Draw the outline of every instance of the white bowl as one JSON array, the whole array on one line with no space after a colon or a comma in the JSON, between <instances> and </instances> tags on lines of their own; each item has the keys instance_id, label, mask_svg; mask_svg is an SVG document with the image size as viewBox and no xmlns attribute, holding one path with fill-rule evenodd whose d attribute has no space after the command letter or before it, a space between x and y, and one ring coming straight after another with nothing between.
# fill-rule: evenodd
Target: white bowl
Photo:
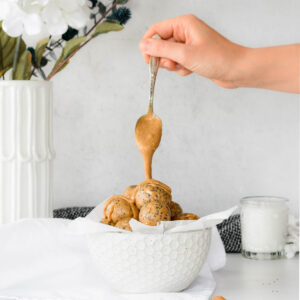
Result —
<instances>
[{"instance_id":1,"label":"white bowl","mask_svg":"<svg viewBox=\"0 0 300 300\"><path fill-rule=\"evenodd\" d=\"M185 289L194 281L206 259L210 244L211 236L211 229L205 229L197 231L177 233L161 234L119 233L97 233L88 235L88 243L90 251L95 261L99 267L104 279L115 289L122 292L133 293L172 292L177 292Z\"/></svg>"}]
</instances>

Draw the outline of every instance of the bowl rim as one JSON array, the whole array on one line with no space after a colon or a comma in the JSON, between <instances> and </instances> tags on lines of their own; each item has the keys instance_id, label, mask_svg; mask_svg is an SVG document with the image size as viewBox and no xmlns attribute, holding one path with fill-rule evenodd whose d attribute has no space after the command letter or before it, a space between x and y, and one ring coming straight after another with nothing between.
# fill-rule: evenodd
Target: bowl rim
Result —
<instances>
[{"instance_id":1,"label":"bowl rim","mask_svg":"<svg viewBox=\"0 0 300 300\"><path fill-rule=\"evenodd\" d=\"M151 233L135 232L125 231L125 230L121 232L118 231L114 232L110 231L104 232L98 232L88 233L88 235L92 235L109 234L120 234L136 236L138 235L141 236L164 236L176 234L188 234L197 233L205 231L210 231L211 233L212 227L208 227L206 228L188 231L178 232L173 232L155 233Z\"/></svg>"}]
</instances>

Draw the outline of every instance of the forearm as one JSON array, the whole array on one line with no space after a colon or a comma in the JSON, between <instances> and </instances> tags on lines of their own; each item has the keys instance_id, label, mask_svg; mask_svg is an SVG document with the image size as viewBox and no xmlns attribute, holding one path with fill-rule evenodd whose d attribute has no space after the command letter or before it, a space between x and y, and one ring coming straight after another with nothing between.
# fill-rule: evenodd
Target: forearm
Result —
<instances>
[{"instance_id":1,"label":"forearm","mask_svg":"<svg viewBox=\"0 0 300 300\"><path fill-rule=\"evenodd\" d=\"M239 87L250 87L267 89L295 93L300 93L300 44L295 44L293 45L288 45L254 49L250 48L244 48L241 50L243 54L241 56L238 60L235 70L235 84Z\"/></svg>"}]
</instances>

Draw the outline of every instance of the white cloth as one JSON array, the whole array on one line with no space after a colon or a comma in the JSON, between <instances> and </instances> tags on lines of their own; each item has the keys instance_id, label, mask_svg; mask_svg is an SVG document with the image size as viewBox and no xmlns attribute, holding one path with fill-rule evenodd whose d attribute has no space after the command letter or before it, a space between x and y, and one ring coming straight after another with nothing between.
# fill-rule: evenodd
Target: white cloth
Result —
<instances>
[{"instance_id":1,"label":"white cloth","mask_svg":"<svg viewBox=\"0 0 300 300\"><path fill-rule=\"evenodd\" d=\"M86 243L85 236L68 234L67 228L70 221L61 219L25 219L9 225L0 225L0 299L35 300L120 300L125 299L150 300L180 300L208 300L215 288L216 284L211 271L221 268L225 265L226 257L224 248L217 230L213 227L212 242L207 261L203 267L198 277L190 287L181 293L137 294L119 294L106 285L91 258Z\"/></svg>"},{"instance_id":2,"label":"white cloth","mask_svg":"<svg viewBox=\"0 0 300 300\"><path fill-rule=\"evenodd\" d=\"M155 226L149 226L142 223L138 221L133 218L130 221L130 226L132 230L132 233L155 234L166 234L178 232L189 232L206 228L212 228L226 219L228 219L237 208L237 205L231 208L224 211L218 212L210 215L204 216L197 220L162 221ZM84 218L78 218L69 224L70 233L77 234L84 234L110 232L124 232L128 233L127 231L116 227L104 224L98 221L103 218L103 208L106 202L105 200L97 206Z\"/></svg>"}]
</instances>

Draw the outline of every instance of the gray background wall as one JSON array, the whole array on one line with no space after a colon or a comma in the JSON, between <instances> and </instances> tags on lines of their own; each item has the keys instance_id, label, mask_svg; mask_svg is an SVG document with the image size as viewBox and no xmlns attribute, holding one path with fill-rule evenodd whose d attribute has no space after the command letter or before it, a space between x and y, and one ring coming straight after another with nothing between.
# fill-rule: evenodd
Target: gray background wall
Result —
<instances>
[{"instance_id":1,"label":"gray background wall","mask_svg":"<svg viewBox=\"0 0 300 300\"><path fill-rule=\"evenodd\" d=\"M121 193L127 185L139 183L143 180L142 160L134 142L134 129L137 118L146 112L148 100L148 70L138 49L138 43L146 30L152 23L163 19L188 13L195 14L231 40L252 47L300 42L299 1L295 0L250 1L230 0L225 1L209 0L162 1L146 0L130 0L133 17L123 32L101 36L77 55L66 69L54 78L55 145L57 153L55 164L54 199L55 208L70 206L96 205L110 195ZM299 97L295 95L256 89L225 90L206 79L193 75L184 78L161 69L158 78L155 101L155 111L163 120L163 138L153 162L154 177L170 185L173 190L174 200L182 204L184 209L201 215L228 208L238 203L241 197L249 195L276 195L288 197L293 211L297 214L299 194Z\"/></svg>"}]
</instances>

